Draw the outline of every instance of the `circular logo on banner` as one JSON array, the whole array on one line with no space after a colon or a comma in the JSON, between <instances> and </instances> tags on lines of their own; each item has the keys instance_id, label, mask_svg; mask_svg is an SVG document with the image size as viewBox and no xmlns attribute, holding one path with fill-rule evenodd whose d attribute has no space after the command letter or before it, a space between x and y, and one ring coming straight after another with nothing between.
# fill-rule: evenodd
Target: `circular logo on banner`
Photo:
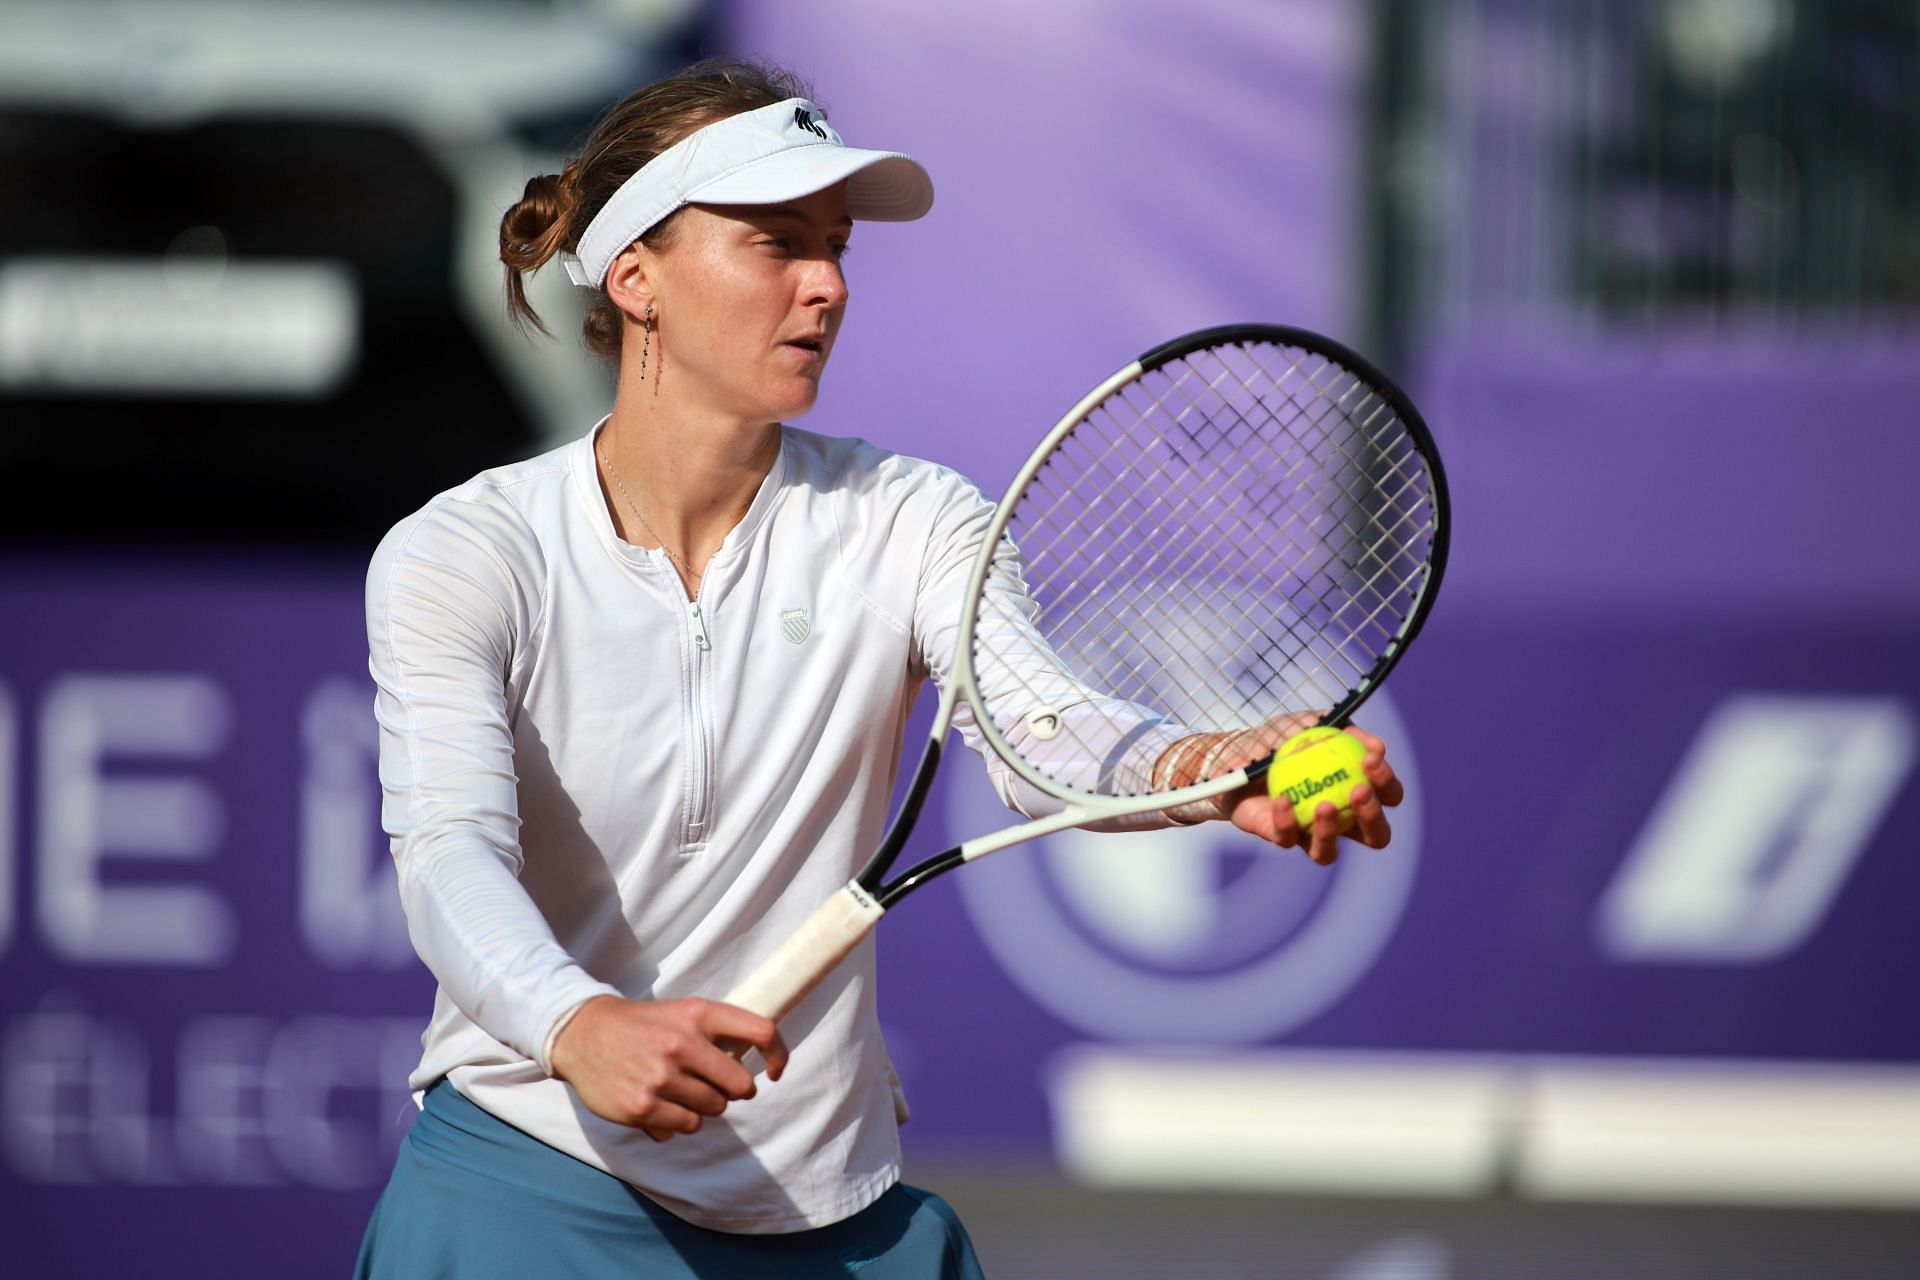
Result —
<instances>
[{"instance_id":1,"label":"circular logo on banner","mask_svg":"<svg viewBox=\"0 0 1920 1280\"><path fill-rule=\"evenodd\" d=\"M1420 844L1419 789L1405 724L1383 691L1368 702L1359 720L1386 740L1409 797L1391 812L1395 839L1386 851L1349 845L1333 868L1320 868L1298 851L1268 847L1225 824L1129 833L1063 832L986 860L954 877L961 899L986 945L1016 984L1050 1012L1085 1032L1116 1040L1219 1044L1259 1042L1283 1034L1334 1004L1371 967L1395 929L1410 893ZM962 769L969 781L949 790L952 831L978 833L1006 825L1008 812L976 772Z\"/></svg>"}]
</instances>

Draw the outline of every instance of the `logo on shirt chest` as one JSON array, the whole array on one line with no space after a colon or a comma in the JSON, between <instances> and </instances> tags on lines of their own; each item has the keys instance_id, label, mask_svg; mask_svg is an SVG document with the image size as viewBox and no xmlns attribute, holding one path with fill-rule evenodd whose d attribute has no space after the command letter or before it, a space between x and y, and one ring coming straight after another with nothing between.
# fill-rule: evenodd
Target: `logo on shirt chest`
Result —
<instances>
[{"instance_id":1,"label":"logo on shirt chest","mask_svg":"<svg viewBox=\"0 0 1920 1280\"><path fill-rule=\"evenodd\" d=\"M797 646L806 640L810 633L810 622L808 610L798 608L783 610L780 615L782 631L787 640Z\"/></svg>"}]
</instances>

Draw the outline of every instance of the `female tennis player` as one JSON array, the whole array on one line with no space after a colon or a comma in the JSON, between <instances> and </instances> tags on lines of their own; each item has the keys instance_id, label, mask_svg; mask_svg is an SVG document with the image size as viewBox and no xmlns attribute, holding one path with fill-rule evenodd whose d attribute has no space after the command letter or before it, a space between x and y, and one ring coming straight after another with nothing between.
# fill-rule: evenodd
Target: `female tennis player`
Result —
<instances>
[{"instance_id":1,"label":"female tennis player","mask_svg":"<svg viewBox=\"0 0 1920 1280\"><path fill-rule=\"evenodd\" d=\"M715 1000L845 881L881 836L910 706L951 661L959 595L992 505L954 472L864 443L783 426L812 408L849 303L842 260L857 222L917 220L934 199L928 174L905 154L849 148L792 77L750 65L710 62L632 94L608 113L560 174L535 177L501 224L510 311L537 326L522 277L557 258L591 297L585 341L618 365L615 410L578 441L444 492L391 531L372 560L366 601L388 827L414 944L440 985L412 1085L423 1106L362 1243L361 1276L977 1276L967 1233L942 1200L899 1183L901 1094L878 1029L869 940L780 1025ZM1330 864L1342 840L1331 804L1303 831L1288 807L1251 788L1181 818L1216 817ZM1355 840L1383 847L1401 790L1378 739L1361 733L1370 784L1354 788ZM1019 807L1024 786L1001 765L995 783Z\"/></svg>"}]
</instances>

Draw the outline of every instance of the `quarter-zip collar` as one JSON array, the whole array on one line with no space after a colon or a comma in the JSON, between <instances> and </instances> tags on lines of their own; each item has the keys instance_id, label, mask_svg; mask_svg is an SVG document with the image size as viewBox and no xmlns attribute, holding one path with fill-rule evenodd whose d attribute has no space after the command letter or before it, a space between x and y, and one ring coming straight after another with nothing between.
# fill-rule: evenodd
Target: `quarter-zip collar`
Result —
<instances>
[{"instance_id":1,"label":"quarter-zip collar","mask_svg":"<svg viewBox=\"0 0 1920 1280\"><path fill-rule=\"evenodd\" d=\"M595 448L597 437L610 420L610 414L595 424L592 430L569 447L568 468L575 496L587 506L590 525L609 554L626 566L670 579L673 589L684 597L677 572L662 549L639 547L620 538L600 486ZM745 515L728 534L710 559L703 577L711 577L717 569L736 559L777 504L789 478L789 451L786 426L781 427L777 454Z\"/></svg>"}]
</instances>

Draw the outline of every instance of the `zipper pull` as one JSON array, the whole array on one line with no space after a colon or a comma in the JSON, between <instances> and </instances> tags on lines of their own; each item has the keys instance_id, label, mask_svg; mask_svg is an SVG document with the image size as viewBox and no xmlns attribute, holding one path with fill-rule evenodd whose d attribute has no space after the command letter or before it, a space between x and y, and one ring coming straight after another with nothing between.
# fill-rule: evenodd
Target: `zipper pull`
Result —
<instances>
[{"instance_id":1,"label":"zipper pull","mask_svg":"<svg viewBox=\"0 0 1920 1280\"><path fill-rule=\"evenodd\" d=\"M698 601L689 602L689 610L697 648L703 651L710 650L711 646Z\"/></svg>"}]
</instances>

